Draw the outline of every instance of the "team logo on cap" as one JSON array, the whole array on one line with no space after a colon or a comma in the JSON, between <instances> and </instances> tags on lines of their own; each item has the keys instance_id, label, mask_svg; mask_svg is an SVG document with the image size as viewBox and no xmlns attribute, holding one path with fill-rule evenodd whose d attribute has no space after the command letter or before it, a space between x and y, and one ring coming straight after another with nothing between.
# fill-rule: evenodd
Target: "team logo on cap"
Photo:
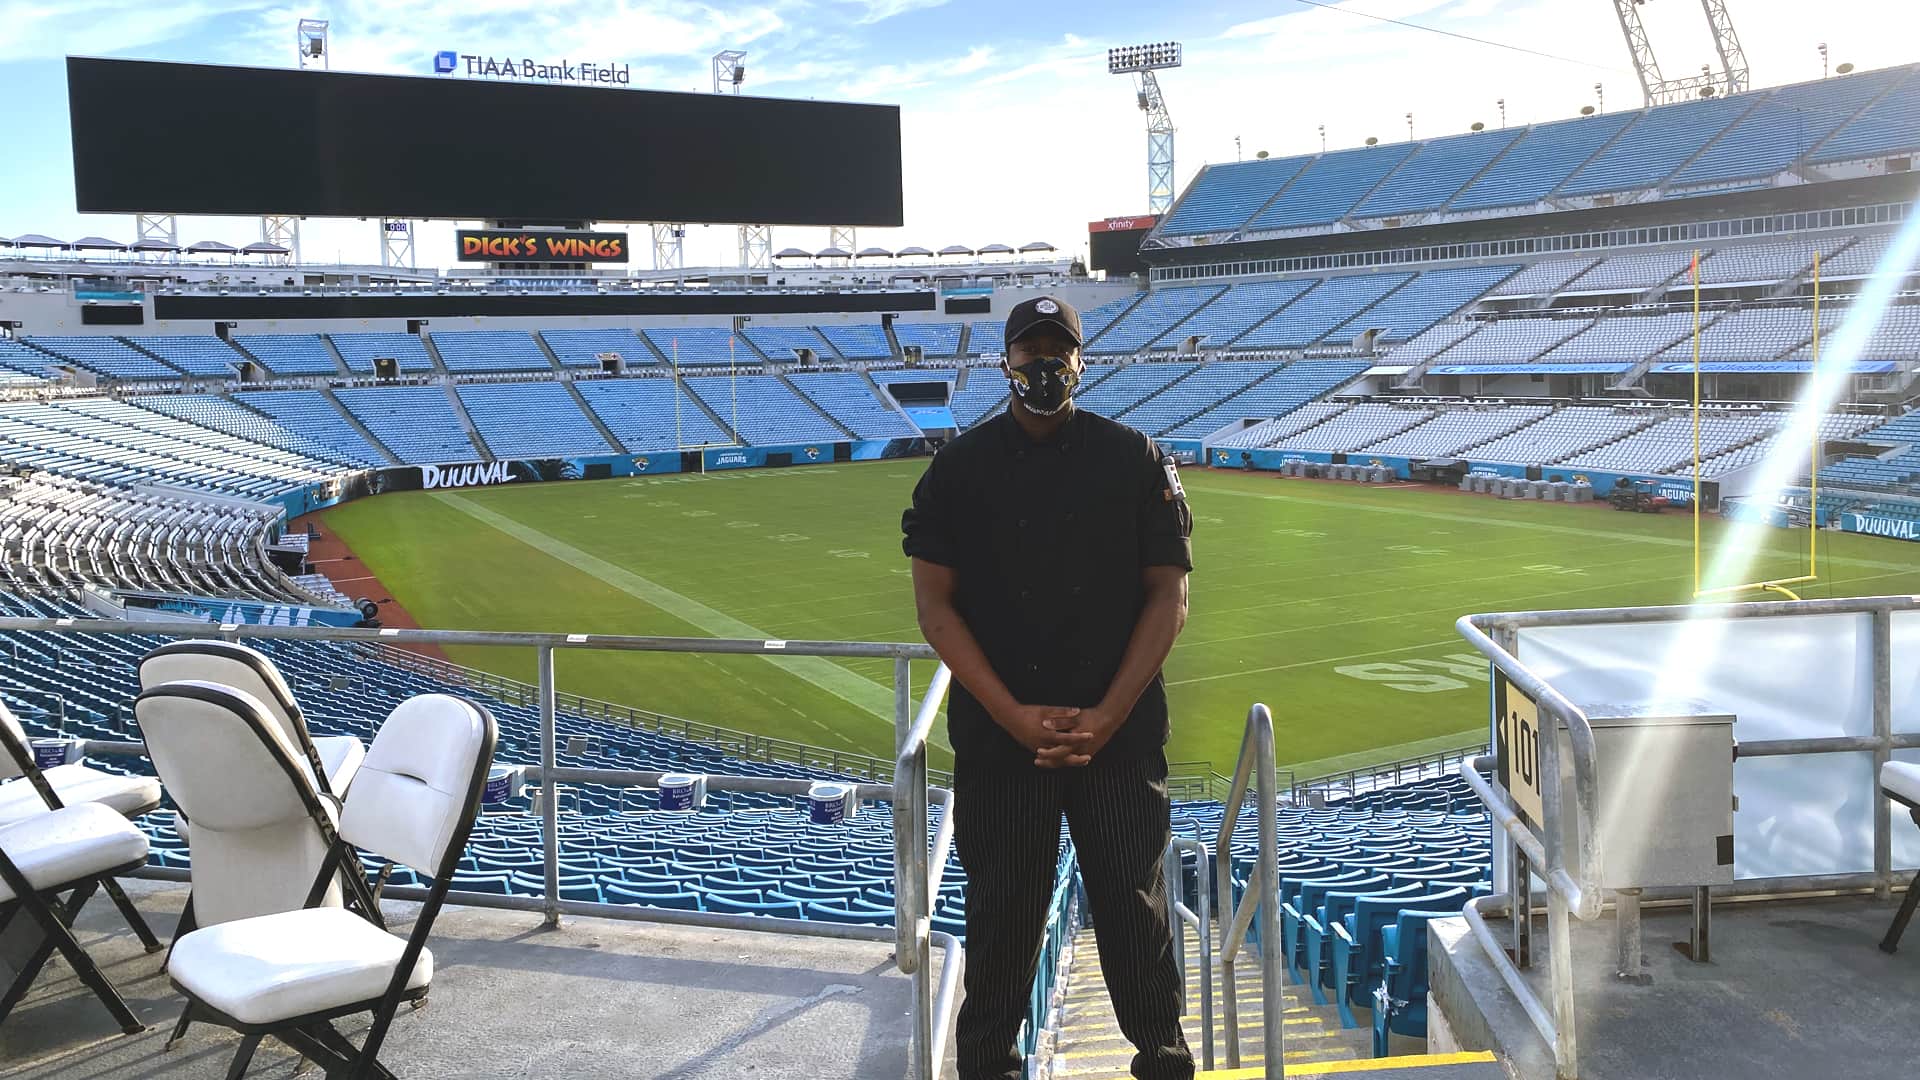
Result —
<instances>
[{"instance_id":1,"label":"team logo on cap","mask_svg":"<svg viewBox=\"0 0 1920 1080\"><path fill-rule=\"evenodd\" d=\"M1050 299L1041 299L1035 304L1035 309L1038 313L1048 315L1057 314L1060 310L1059 305Z\"/></svg>"}]
</instances>

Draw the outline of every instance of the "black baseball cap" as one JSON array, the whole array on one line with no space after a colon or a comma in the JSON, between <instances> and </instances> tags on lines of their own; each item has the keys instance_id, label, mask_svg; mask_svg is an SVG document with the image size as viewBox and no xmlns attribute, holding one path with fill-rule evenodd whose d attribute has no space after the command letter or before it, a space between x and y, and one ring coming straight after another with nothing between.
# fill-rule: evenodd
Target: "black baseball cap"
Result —
<instances>
[{"instance_id":1,"label":"black baseball cap","mask_svg":"<svg viewBox=\"0 0 1920 1080\"><path fill-rule=\"evenodd\" d=\"M1075 309L1065 301L1053 296L1041 296L1021 303L1010 311L1005 322L1004 344L1009 347L1020 338L1041 327L1054 327L1069 336L1076 346L1084 344L1079 315Z\"/></svg>"}]
</instances>

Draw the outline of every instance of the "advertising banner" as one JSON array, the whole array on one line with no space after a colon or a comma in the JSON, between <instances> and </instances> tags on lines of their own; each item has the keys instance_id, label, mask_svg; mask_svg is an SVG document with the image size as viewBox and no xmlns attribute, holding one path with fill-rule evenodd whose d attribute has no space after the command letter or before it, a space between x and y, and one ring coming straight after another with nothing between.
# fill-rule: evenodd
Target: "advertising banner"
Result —
<instances>
[{"instance_id":1,"label":"advertising banner","mask_svg":"<svg viewBox=\"0 0 1920 1080\"><path fill-rule=\"evenodd\" d=\"M463 262L482 262L627 263L629 259L629 236L625 233L600 232L508 230L463 230L457 230L457 260Z\"/></svg>"},{"instance_id":2,"label":"advertising banner","mask_svg":"<svg viewBox=\"0 0 1920 1080\"><path fill-rule=\"evenodd\" d=\"M1920 541L1920 518L1900 517L1881 513L1847 511L1840 516L1842 531L1909 541Z\"/></svg>"}]
</instances>

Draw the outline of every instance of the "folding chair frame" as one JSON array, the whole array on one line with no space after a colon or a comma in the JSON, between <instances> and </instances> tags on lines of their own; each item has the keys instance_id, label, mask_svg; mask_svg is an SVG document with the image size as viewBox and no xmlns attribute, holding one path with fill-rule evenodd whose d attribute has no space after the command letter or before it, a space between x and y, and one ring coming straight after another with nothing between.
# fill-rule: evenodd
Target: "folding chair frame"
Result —
<instances>
[{"instance_id":1,"label":"folding chair frame","mask_svg":"<svg viewBox=\"0 0 1920 1080\"><path fill-rule=\"evenodd\" d=\"M1900 940L1920 904L1920 873L1916 873L1915 878L1909 883L1904 899L1879 947L1882 951L1891 954L1896 952ZM1888 798L1907 807L1916 825L1920 825L1920 805L1901 796L1882 790Z\"/></svg>"},{"instance_id":2,"label":"folding chair frame","mask_svg":"<svg viewBox=\"0 0 1920 1080\"><path fill-rule=\"evenodd\" d=\"M49 811L64 809L65 805L34 759L31 746L16 738L8 724L0 724L0 750L12 758L24 782L32 785ZM148 953L159 952L163 946L112 874L101 878L98 884L107 894ZM129 819L138 817L157 809L160 804L156 802L128 815ZM115 874L132 872L145 864L137 864L132 867L119 870ZM9 880L9 886L20 888Z\"/></svg>"},{"instance_id":3,"label":"folding chair frame","mask_svg":"<svg viewBox=\"0 0 1920 1080\"><path fill-rule=\"evenodd\" d=\"M483 734L462 812L388 986L382 996L265 1024L244 1023L203 1002L173 979L169 982L187 998L188 1005L167 1045L171 1046L194 1020L212 1021L244 1036L227 1074L228 1080L240 1080L260 1042L269 1035L322 1066L327 1078L393 1080L393 1074L376 1059L400 1004L425 998L430 986L409 989L407 985L448 892L476 819L497 740L497 721L481 703L460 698L483 718ZM341 859L354 857L353 848L336 836L309 892L305 907L318 906ZM371 1011L374 1020L362 1046L356 1049L331 1023L336 1018Z\"/></svg>"},{"instance_id":4,"label":"folding chair frame","mask_svg":"<svg viewBox=\"0 0 1920 1080\"><path fill-rule=\"evenodd\" d=\"M335 865L334 854L343 847L345 855L339 858L336 866L343 884L345 904L384 930L385 921L357 853L349 846L340 843L336 828L320 800L334 798L307 781L298 764L268 732L279 727L272 719L260 714L242 697L207 686L166 683L146 691L135 699L136 719L139 702L151 697L179 697L218 705L239 716L280 769L329 849L328 865ZM174 931L173 942L198 927L191 892ZM314 756L315 774L323 788L325 781ZM142 744L146 744L145 730L141 731ZM146 754L154 761L150 745ZM310 742L306 752L314 754Z\"/></svg>"},{"instance_id":5,"label":"folding chair frame","mask_svg":"<svg viewBox=\"0 0 1920 1080\"><path fill-rule=\"evenodd\" d=\"M178 655L215 655L241 663L254 670L264 685L275 692L276 702L292 721L293 732L300 749L311 767L318 792L326 796L335 796L321 758L308 730L303 712L296 700L278 693L278 689L285 681L275 667L261 672L258 661L261 657L255 651L218 641L202 640L169 642L152 650L141 658L140 665L155 657Z\"/></svg>"},{"instance_id":6,"label":"folding chair frame","mask_svg":"<svg viewBox=\"0 0 1920 1080\"><path fill-rule=\"evenodd\" d=\"M40 926L43 938L0 998L0 1023L24 997L55 950L66 959L82 982L91 990L128 1035L146 1030L73 934L70 926L95 889L116 875L139 868L144 860L113 868L105 872L36 892L7 852L0 849L0 878L14 894L12 899L0 904L0 931L7 927L15 916L23 911ZM65 903L58 902L58 892L72 890Z\"/></svg>"}]
</instances>

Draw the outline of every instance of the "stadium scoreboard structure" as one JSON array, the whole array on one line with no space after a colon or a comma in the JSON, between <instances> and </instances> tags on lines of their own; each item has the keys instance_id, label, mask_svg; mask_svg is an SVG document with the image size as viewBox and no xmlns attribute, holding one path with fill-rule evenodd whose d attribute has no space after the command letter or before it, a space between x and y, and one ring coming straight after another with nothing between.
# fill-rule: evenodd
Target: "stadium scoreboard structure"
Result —
<instances>
[{"instance_id":1,"label":"stadium scoreboard structure","mask_svg":"<svg viewBox=\"0 0 1920 1080\"><path fill-rule=\"evenodd\" d=\"M904 223L899 107L895 106L425 77L349 74L68 57L67 72L77 211L83 212L437 219L561 223L601 221L751 222L780 225L898 227Z\"/></svg>"}]
</instances>

